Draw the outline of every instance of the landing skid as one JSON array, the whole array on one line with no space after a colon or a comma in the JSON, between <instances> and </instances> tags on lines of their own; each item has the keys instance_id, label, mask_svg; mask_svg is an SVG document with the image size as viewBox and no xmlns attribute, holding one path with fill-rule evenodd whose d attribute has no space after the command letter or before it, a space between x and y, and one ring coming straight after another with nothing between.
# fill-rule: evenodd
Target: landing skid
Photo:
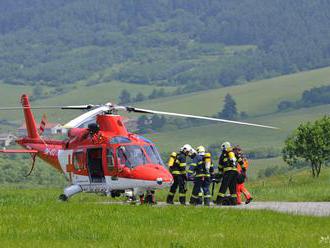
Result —
<instances>
[{"instance_id":1,"label":"landing skid","mask_svg":"<svg viewBox=\"0 0 330 248\"><path fill-rule=\"evenodd\" d=\"M64 201L62 202L68 201L69 198L64 194L62 194L59 196L59 200Z\"/></svg>"}]
</instances>

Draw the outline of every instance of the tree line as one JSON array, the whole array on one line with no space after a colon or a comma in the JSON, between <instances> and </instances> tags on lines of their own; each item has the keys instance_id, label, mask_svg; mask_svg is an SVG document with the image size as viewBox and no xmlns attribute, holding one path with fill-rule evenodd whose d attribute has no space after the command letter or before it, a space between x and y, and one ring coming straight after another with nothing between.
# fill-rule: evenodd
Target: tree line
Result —
<instances>
[{"instance_id":1,"label":"tree line","mask_svg":"<svg viewBox=\"0 0 330 248\"><path fill-rule=\"evenodd\" d=\"M14 84L41 84L54 86L73 83L87 78L98 73L98 82L117 80L139 84L169 85L180 86L177 91L188 92L248 82L252 80L330 65L330 22L327 11L330 7L330 1L311 1L305 0L277 1L244 0L239 2L222 0L194 1L181 0L127 1L97 1L86 0L66 1L18 0L14 3L9 0L3 0L0 4L0 80ZM114 69L110 76L104 71L109 68Z\"/></svg>"},{"instance_id":2,"label":"tree line","mask_svg":"<svg viewBox=\"0 0 330 248\"><path fill-rule=\"evenodd\" d=\"M296 109L305 107L309 107L327 104L330 104L330 85L326 85L328 86L314 87L309 90L305 90L302 94L299 100L295 101L287 101L289 100L281 101L278 105L278 110L281 111L289 109Z\"/></svg>"}]
</instances>

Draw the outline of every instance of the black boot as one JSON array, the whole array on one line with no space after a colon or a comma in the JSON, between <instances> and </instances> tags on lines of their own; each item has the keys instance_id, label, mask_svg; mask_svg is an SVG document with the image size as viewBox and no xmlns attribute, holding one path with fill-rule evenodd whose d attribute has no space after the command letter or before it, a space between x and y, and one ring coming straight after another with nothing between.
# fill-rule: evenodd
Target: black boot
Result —
<instances>
[{"instance_id":1,"label":"black boot","mask_svg":"<svg viewBox=\"0 0 330 248\"><path fill-rule=\"evenodd\" d=\"M237 198L235 197L230 197L230 205L237 205Z\"/></svg>"},{"instance_id":2,"label":"black boot","mask_svg":"<svg viewBox=\"0 0 330 248\"><path fill-rule=\"evenodd\" d=\"M254 199L251 197L245 201L245 204L248 204Z\"/></svg>"},{"instance_id":3,"label":"black boot","mask_svg":"<svg viewBox=\"0 0 330 248\"><path fill-rule=\"evenodd\" d=\"M186 205L186 197L184 196L180 196L179 199L180 204L182 205Z\"/></svg>"},{"instance_id":4,"label":"black boot","mask_svg":"<svg viewBox=\"0 0 330 248\"><path fill-rule=\"evenodd\" d=\"M217 197L215 203L218 205L223 205L224 197L218 196Z\"/></svg>"},{"instance_id":5,"label":"black boot","mask_svg":"<svg viewBox=\"0 0 330 248\"><path fill-rule=\"evenodd\" d=\"M202 205L203 203L203 198L199 196L197 200L197 205Z\"/></svg>"},{"instance_id":6,"label":"black boot","mask_svg":"<svg viewBox=\"0 0 330 248\"><path fill-rule=\"evenodd\" d=\"M196 199L197 201L197 199L193 197L191 197L189 203L191 205L197 205Z\"/></svg>"},{"instance_id":7,"label":"black boot","mask_svg":"<svg viewBox=\"0 0 330 248\"><path fill-rule=\"evenodd\" d=\"M145 197L145 203L148 204L153 204L152 200L152 196L153 195L149 194Z\"/></svg>"},{"instance_id":8,"label":"black boot","mask_svg":"<svg viewBox=\"0 0 330 248\"><path fill-rule=\"evenodd\" d=\"M141 205L145 203L145 200L144 195L140 195L139 198L140 199L140 203Z\"/></svg>"},{"instance_id":9,"label":"black boot","mask_svg":"<svg viewBox=\"0 0 330 248\"><path fill-rule=\"evenodd\" d=\"M151 191L151 204L157 204L155 193L155 191Z\"/></svg>"},{"instance_id":10,"label":"black boot","mask_svg":"<svg viewBox=\"0 0 330 248\"><path fill-rule=\"evenodd\" d=\"M204 200L204 205L206 206L210 206L210 198L209 197L205 197Z\"/></svg>"},{"instance_id":11,"label":"black boot","mask_svg":"<svg viewBox=\"0 0 330 248\"><path fill-rule=\"evenodd\" d=\"M166 202L168 203L166 204L174 204L173 199L174 199L174 195L168 195L167 198Z\"/></svg>"}]
</instances>

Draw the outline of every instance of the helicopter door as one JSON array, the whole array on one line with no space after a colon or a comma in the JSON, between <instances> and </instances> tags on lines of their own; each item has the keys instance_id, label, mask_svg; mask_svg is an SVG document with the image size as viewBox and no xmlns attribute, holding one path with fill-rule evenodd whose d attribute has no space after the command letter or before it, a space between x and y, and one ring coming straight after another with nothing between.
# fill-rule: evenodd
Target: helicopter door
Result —
<instances>
[{"instance_id":1,"label":"helicopter door","mask_svg":"<svg viewBox=\"0 0 330 248\"><path fill-rule=\"evenodd\" d=\"M102 159L102 148L90 148L88 149L87 150L87 164L90 178L92 183L100 183L105 182L104 171L103 172Z\"/></svg>"}]
</instances>

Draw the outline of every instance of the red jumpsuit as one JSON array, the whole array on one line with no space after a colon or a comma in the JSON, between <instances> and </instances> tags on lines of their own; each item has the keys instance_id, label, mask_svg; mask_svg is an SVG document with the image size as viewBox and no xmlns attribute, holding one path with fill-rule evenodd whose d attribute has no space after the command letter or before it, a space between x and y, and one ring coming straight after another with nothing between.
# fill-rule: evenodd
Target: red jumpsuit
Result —
<instances>
[{"instance_id":1,"label":"red jumpsuit","mask_svg":"<svg viewBox=\"0 0 330 248\"><path fill-rule=\"evenodd\" d=\"M236 185L237 197L237 204L241 204L242 202L241 197L241 193L243 193L246 199L246 203L249 203L251 199L251 195L247 189L245 188L244 183L241 183ZM248 165L248 163L246 159L244 159L244 166L247 171ZM239 163L237 169L240 174L242 170L242 169Z\"/></svg>"}]
</instances>

